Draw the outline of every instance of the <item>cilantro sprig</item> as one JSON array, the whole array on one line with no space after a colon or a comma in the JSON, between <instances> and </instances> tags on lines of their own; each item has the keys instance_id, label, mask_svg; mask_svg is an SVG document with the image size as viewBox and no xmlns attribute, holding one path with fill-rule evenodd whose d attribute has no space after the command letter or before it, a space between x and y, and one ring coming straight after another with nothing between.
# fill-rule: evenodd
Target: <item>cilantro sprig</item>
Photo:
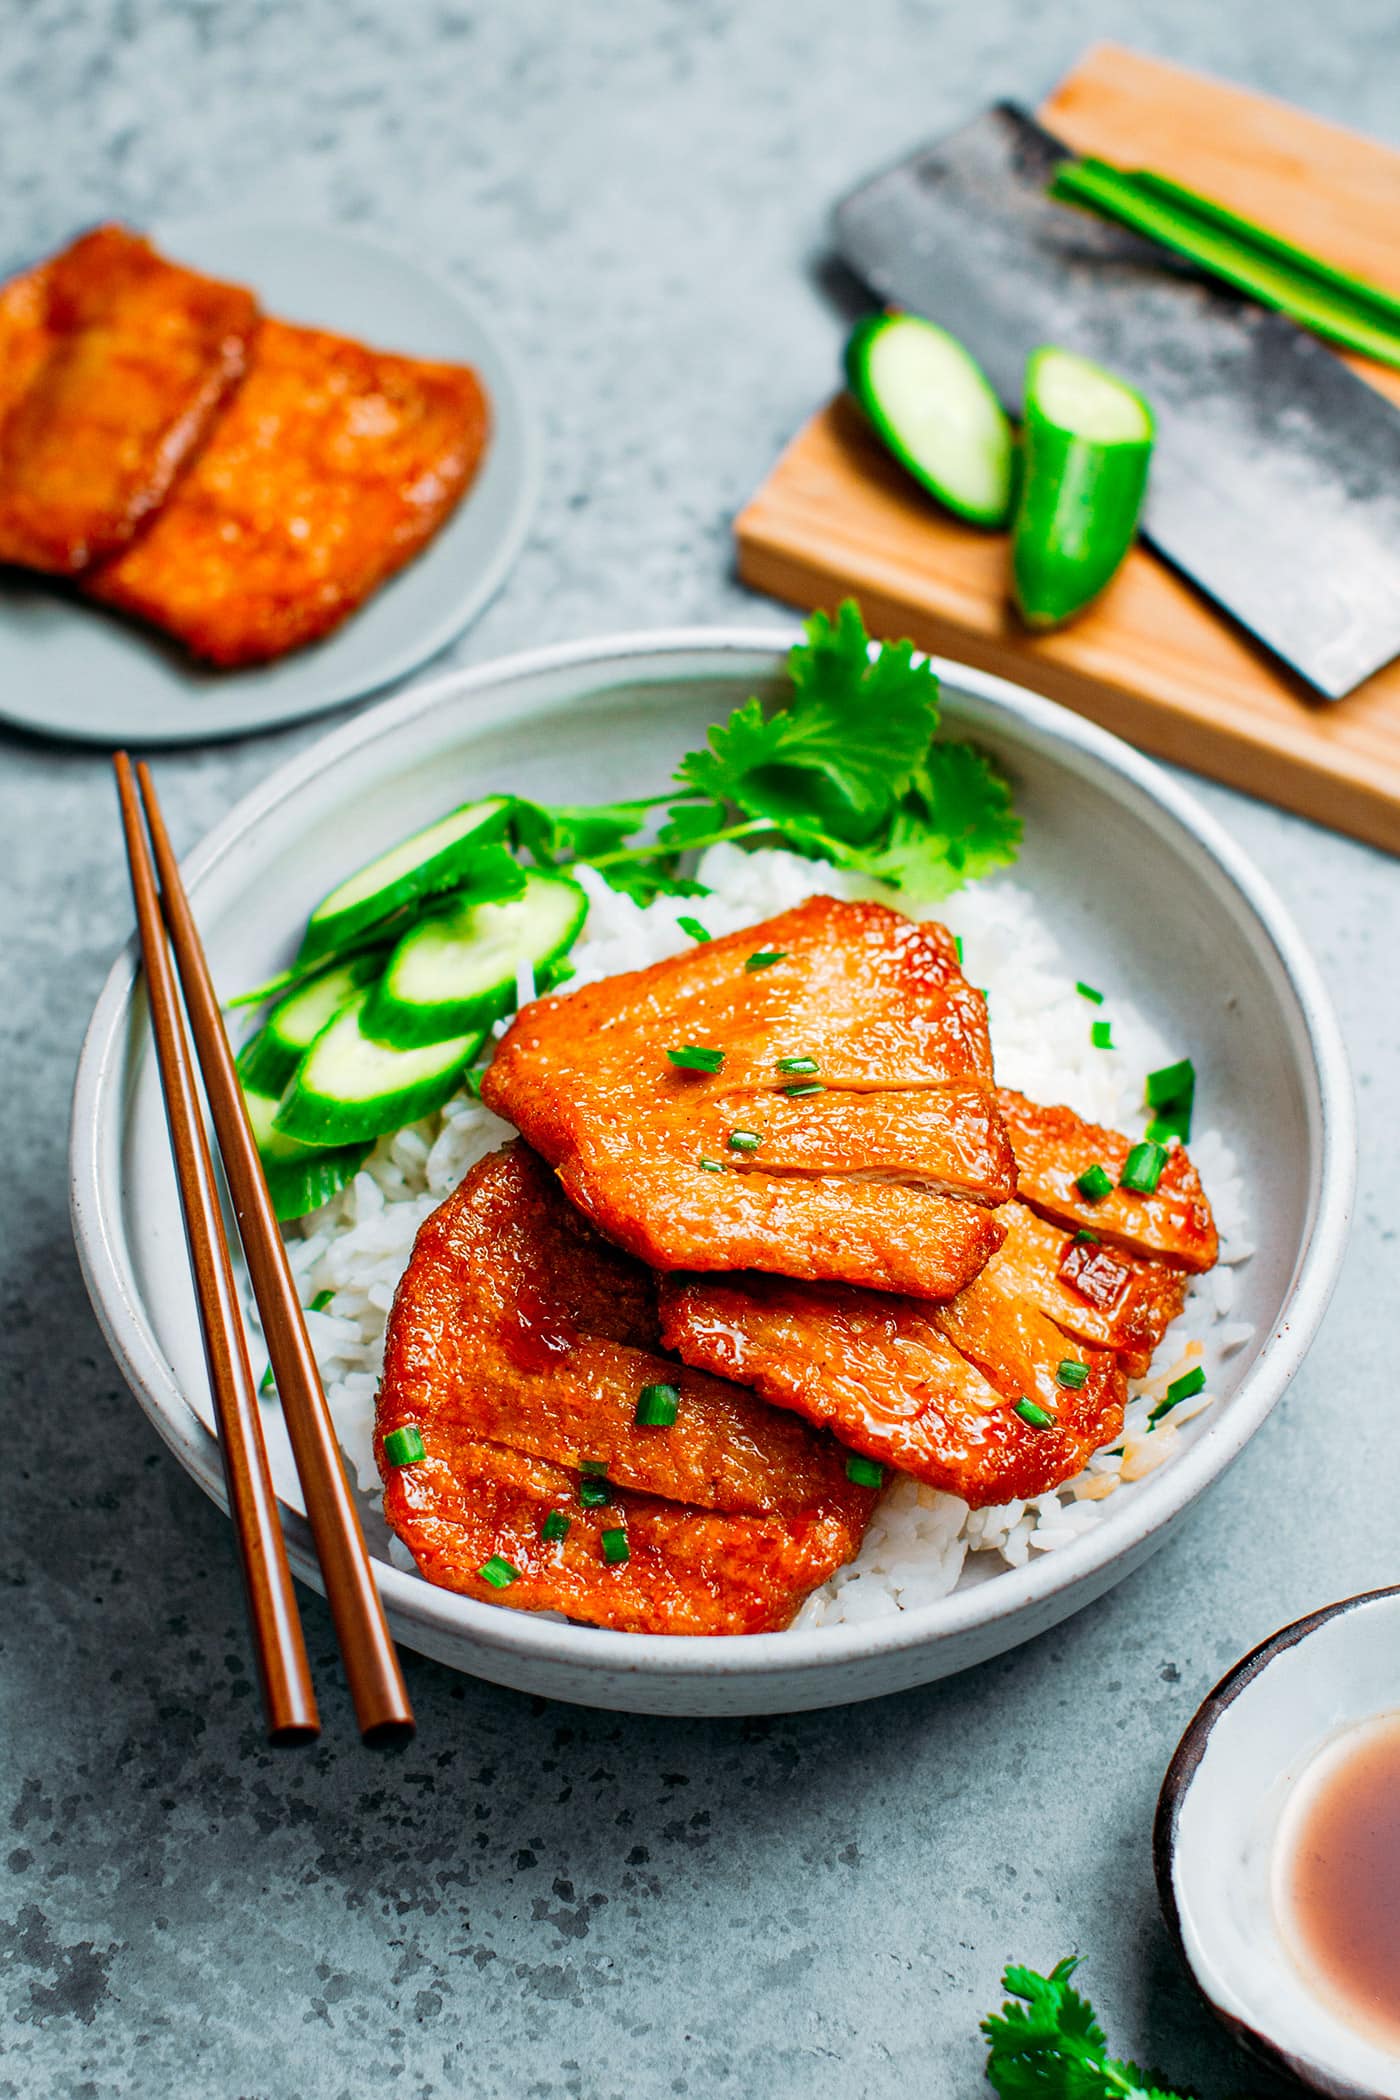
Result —
<instances>
[{"instance_id":1,"label":"cilantro sprig","mask_svg":"<svg viewBox=\"0 0 1400 2100\"><path fill-rule=\"evenodd\" d=\"M939 721L939 685L931 664L906 641L872 646L857 605L846 600L834 621L817 611L789 657L790 694L783 705L766 711L758 696L749 698L681 760L668 795L589 808L518 804L517 841L541 862L584 860L642 903L659 894L702 895L702 886L680 872L681 856L723 841L785 845L897 886L913 901L933 901L1016 857L1021 831L1008 784L986 755L967 743L934 740ZM656 811L665 811L652 838L637 839Z\"/></svg>"},{"instance_id":2,"label":"cilantro sprig","mask_svg":"<svg viewBox=\"0 0 1400 2100\"><path fill-rule=\"evenodd\" d=\"M1188 2096L1162 2086L1134 2065L1108 2055L1106 2038L1089 2001L1071 1986L1078 1957L1062 1959L1047 1977L1022 1966L1007 1967L1002 1986L1009 1995L1000 2012L981 2022L989 2046L986 2077L1002 2100L1188 2100Z\"/></svg>"}]
</instances>

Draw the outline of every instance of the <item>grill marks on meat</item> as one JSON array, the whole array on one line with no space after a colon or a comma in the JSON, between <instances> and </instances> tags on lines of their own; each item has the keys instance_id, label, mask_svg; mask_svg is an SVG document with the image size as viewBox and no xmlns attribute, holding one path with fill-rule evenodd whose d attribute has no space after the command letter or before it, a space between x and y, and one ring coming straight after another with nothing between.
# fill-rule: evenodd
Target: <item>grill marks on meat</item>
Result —
<instances>
[{"instance_id":1,"label":"grill marks on meat","mask_svg":"<svg viewBox=\"0 0 1400 2100\"><path fill-rule=\"evenodd\" d=\"M851 1447L979 1508L1046 1492L1074 1474L1121 1427L1126 1386L1112 1356L1078 1349L1032 1307L1022 1304L995 1279L996 1256L980 1277L946 1306L835 1285L806 1284L767 1277L668 1279L662 1289L663 1337L686 1361L750 1384L766 1399L830 1428ZM1068 1358L1088 1365L1087 1382L1074 1390L1057 1385L1055 1368ZM1013 1403L1024 1396L1054 1414L1053 1427L1037 1428L1016 1414Z\"/></svg>"},{"instance_id":2,"label":"grill marks on meat","mask_svg":"<svg viewBox=\"0 0 1400 2100\"><path fill-rule=\"evenodd\" d=\"M1211 1269L1218 1257L1218 1239L1211 1211L1195 1169L1182 1146L1171 1147L1155 1192L1145 1195L1117 1186L1133 1142L1121 1133L1087 1123L1068 1108L1041 1106L1004 1087L996 1096L1015 1155L1017 1193L1023 1202L1055 1223L1069 1227L1087 1227L1101 1238L1136 1256L1198 1273ZM1099 1202L1090 1202L1076 1186L1078 1178L1095 1163L1103 1165L1115 1187Z\"/></svg>"},{"instance_id":3,"label":"grill marks on meat","mask_svg":"<svg viewBox=\"0 0 1400 2100\"><path fill-rule=\"evenodd\" d=\"M340 336L269 319L261 327L247 376L195 462L141 540L88 581L92 596L176 635L196 655L222 667L257 663L326 636L420 550L454 509L475 475L487 442L489 416L485 395L470 368L377 352Z\"/></svg>"},{"instance_id":4,"label":"grill marks on meat","mask_svg":"<svg viewBox=\"0 0 1400 2100\"><path fill-rule=\"evenodd\" d=\"M806 1595L856 1552L874 1497L847 1480L839 1447L740 1389L661 1356L654 1279L598 1237L565 1201L548 1169L521 1144L483 1160L421 1230L390 1318L377 1424L379 1437L412 1424L424 1438L426 1461L384 1470L387 1516L432 1581L526 1609L553 1609L597 1623L652 1631L741 1632L783 1627ZM673 1384L681 1393L677 1421L669 1430L637 1426L637 1396L649 1382ZM578 1502L581 1461L606 1469L610 1503L587 1511ZM601 1531L626 1527L631 1558L619 1567L601 1559ZM478 1573L498 1553L520 1571L519 1581L498 1593ZM545 1543L538 1528L551 1508L566 1509L572 1523L564 1542Z\"/></svg>"},{"instance_id":5,"label":"grill marks on meat","mask_svg":"<svg viewBox=\"0 0 1400 2100\"><path fill-rule=\"evenodd\" d=\"M125 547L165 499L243 372L258 331L258 307L251 293L170 263L145 241L116 225L98 227L0 293L0 560L74 576Z\"/></svg>"},{"instance_id":6,"label":"grill marks on meat","mask_svg":"<svg viewBox=\"0 0 1400 2100\"><path fill-rule=\"evenodd\" d=\"M517 1126L555 1168L568 1195L608 1237L657 1270L758 1270L934 1297L950 1297L982 1267L1004 1236L991 1211L1014 1191L1014 1161L995 1105L984 1001L960 974L953 942L940 926L915 924L885 906L816 897L779 917L658 964L525 1007L503 1040L483 1080L483 1100ZM713 1075L675 1070L665 1053L690 1044L724 1051L723 1069ZM816 1075L783 1073L780 1059L813 1059ZM785 1086L821 1083L822 1092L793 1099ZM744 961L762 951L780 959L749 972ZM752 1150L730 1144L734 1131L758 1137Z\"/></svg>"}]
</instances>

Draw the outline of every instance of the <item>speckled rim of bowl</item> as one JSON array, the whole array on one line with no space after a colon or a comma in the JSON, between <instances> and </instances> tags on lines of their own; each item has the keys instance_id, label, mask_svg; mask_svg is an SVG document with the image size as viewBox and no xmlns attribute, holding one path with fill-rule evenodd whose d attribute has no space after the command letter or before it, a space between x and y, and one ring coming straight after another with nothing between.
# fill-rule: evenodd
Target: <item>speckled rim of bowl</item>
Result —
<instances>
[{"instance_id":1,"label":"speckled rim of bowl","mask_svg":"<svg viewBox=\"0 0 1400 2100\"><path fill-rule=\"evenodd\" d=\"M1235 1664L1201 1703L1178 1744L1164 1776L1155 1813L1152 1842L1153 1864L1160 1909L1172 1944L1204 2004L1233 2038L1270 2068L1336 2100L1381 2100L1369 2089L1286 2046L1218 2002L1191 1957L1176 1892L1175 1866L1182 1812L1218 1721L1276 1660L1343 1615L1385 1599L1400 1598L1400 1585L1390 1585L1338 1600L1280 1628Z\"/></svg>"},{"instance_id":2,"label":"speckled rim of bowl","mask_svg":"<svg viewBox=\"0 0 1400 2100\"><path fill-rule=\"evenodd\" d=\"M1257 920L1299 1005L1316 1074L1320 1125L1316 1183L1292 1293L1282 1316L1231 1400L1194 1444L1141 1483L1130 1513L1110 1518L1054 1553L896 1617L834 1627L728 1637L634 1634L556 1622L483 1604L376 1560L374 1568L387 1611L434 1643L468 1632L476 1647L536 1665L621 1678L761 1677L771 1671L792 1677L897 1654L970 1631L1058 1597L1146 1544L1233 1462L1278 1401L1306 1354L1328 1304L1345 1249L1356 1167L1355 1117L1349 1068L1338 1024L1317 968L1274 890L1193 795L1121 739L1018 684L936 657L935 669L961 690L1004 709L1023 730L1114 772L1182 829L1225 875ZM153 1425L209 1495L227 1508L217 1443L183 1395L147 1332L142 1308L126 1293L107 1215L120 1205L99 1158L98 1111L121 1101L127 1018L137 974L135 936L113 966L92 1016L77 1070L70 1133L71 1216L82 1272L108 1344ZM382 701L308 747L241 800L180 865L198 908L197 886L245 831L263 821L343 756L443 704L573 668L620 676L636 658L703 653L723 672L726 657L786 656L798 628L650 629L541 648L440 677ZM305 1519L283 1505L290 1559L299 1578L322 1588Z\"/></svg>"}]
</instances>

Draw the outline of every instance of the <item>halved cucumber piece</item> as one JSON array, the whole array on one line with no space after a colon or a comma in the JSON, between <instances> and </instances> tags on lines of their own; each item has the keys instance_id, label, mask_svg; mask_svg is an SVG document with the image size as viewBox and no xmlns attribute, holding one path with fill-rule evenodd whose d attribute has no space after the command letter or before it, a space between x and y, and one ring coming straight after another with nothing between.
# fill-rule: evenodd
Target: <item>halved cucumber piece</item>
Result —
<instances>
[{"instance_id":1,"label":"halved cucumber piece","mask_svg":"<svg viewBox=\"0 0 1400 2100\"><path fill-rule=\"evenodd\" d=\"M246 1089L279 1099L309 1045L358 988L380 975L386 950L370 950L313 978L278 1004L263 1027L239 1053L238 1068Z\"/></svg>"},{"instance_id":2,"label":"halved cucumber piece","mask_svg":"<svg viewBox=\"0 0 1400 2100\"><path fill-rule=\"evenodd\" d=\"M961 517L990 528L1006 523L1011 501L1014 451L1011 425L986 376L963 346L944 330L916 316L897 314L871 317L858 325L848 342L845 361L849 385L883 443L920 484Z\"/></svg>"},{"instance_id":3,"label":"halved cucumber piece","mask_svg":"<svg viewBox=\"0 0 1400 2100\"><path fill-rule=\"evenodd\" d=\"M1133 542L1145 493L1154 436L1153 414L1140 394L1106 370L1075 353L1045 347L1032 354L1027 367L1022 476L1012 531L1012 575L1016 601L1028 625L1039 630L1058 625L1084 608L1110 582Z\"/></svg>"},{"instance_id":4,"label":"halved cucumber piece","mask_svg":"<svg viewBox=\"0 0 1400 2100\"><path fill-rule=\"evenodd\" d=\"M274 1132L312 1145L335 1146L366 1142L432 1113L450 1097L481 1046L485 1031L477 1029L420 1049L397 1049L367 1034L364 1024L370 993L360 992L330 1021L308 1050L274 1119Z\"/></svg>"},{"instance_id":5,"label":"halved cucumber piece","mask_svg":"<svg viewBox=\"0 0 1400 2100\"><path fill-rule=\"evenodd\" d=\"M277 1219L286 1222L321 1207L352 1180L373 1147L367 1143L328 1148L303 1144L273 1127L279 1097L245 1084L245 1101Z\"/></svg>"},{"instance_id":6,"label":"halved cucumber piece","mask_svg":"<svg viewBox=\"0 0 1400 2100\"><path fill-rule=\"evenodd\" d=\"M299 963L341 949L354 937L420 896L466 881L473 872L472 864L486 846L498 846L478 864L480 873L489 873L494 893L501 894L500 884L514 888L509 872L514 865L501 841L511 813L511 797L494 796L464 805L375 859L332 890L311 913L298 957Z\"/></svg>"},{"instance_id":7,"label":"halved cucumber piece","mask_svg":"<svg viewBox=\"0 0 1400 2100\"><path fill-rule=\"evenodd\" d=\"M587 914L587 897L578 884L561 874L530 870L521 896L502 902L476 902L469 894L448 912L415 925L396 946L366 1009L365 1026L377 1039L405 1048L434 1043L473 1029L484 1029L515 1006L520 969L528 964L540 989L547 970L569 949Z\"/></svg>"}]
</instances>

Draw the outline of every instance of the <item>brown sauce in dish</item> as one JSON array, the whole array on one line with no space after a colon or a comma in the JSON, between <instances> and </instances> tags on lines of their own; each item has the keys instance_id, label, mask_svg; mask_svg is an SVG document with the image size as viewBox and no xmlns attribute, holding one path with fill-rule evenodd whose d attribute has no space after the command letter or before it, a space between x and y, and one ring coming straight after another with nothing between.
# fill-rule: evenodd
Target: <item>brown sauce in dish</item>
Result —
<instances>
[{"instance_id":1,"label":"brown sauce in dish","mask_svg":"<svg viewBox=\"0 0 1400 2100\"><path fill-rule=\"evenodd\" d=\"M1386 2049L1400 2052L1400 1711L1366 1722L1322 1754L1315 1776L1306 1777L1288 1829L1279 1887L1295 1954L1313 1987L1334 2012Z\"/></svg>"}]
</instances>

